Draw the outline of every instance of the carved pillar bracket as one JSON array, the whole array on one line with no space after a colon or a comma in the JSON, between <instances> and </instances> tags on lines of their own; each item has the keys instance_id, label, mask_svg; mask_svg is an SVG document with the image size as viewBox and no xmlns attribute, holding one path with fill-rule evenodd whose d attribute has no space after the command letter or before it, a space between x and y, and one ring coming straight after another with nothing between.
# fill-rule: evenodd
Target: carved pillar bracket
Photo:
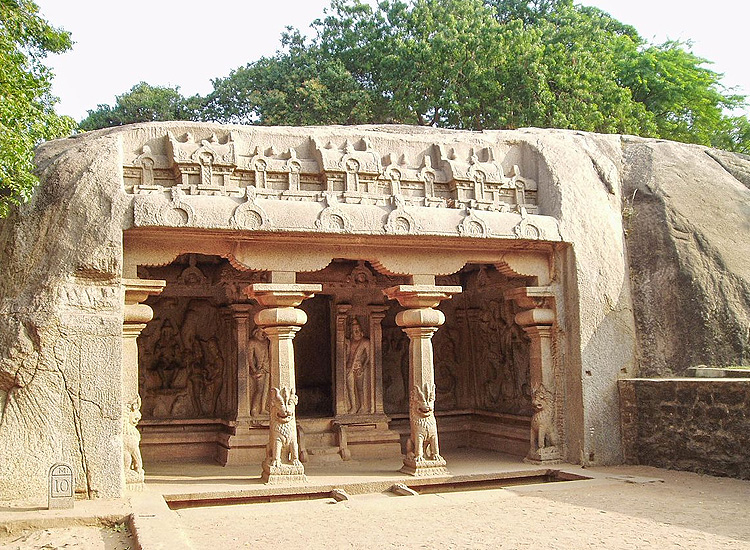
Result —
<instances>
[{"instance_id":1,"label":"carved pillar bracket","mask_svg":"<svg viewBox=\"0 0 750 550\"><path fill-rule=\"evenodd\" d=\"M559 446L557 408L555 404L557 393L555 375L553 345L553 328L556 318L553 302L554 295L549 287L520 287L506 292L505 299L513 301L519 310L515 317L516 323L522 327L530 339L530 379L534 412L531 420L530 449L525 461L532 463L545 464L560 462L561 455Z\"/></svg>"},{"instance_id":2,"label":"carved pillar bracket","mask_svg":"<svg viewBox=\"0 0 750 550\"><path fill-rule=\"evenodd\" d=\"M267 483L305 482L304 466L299 459L299 451L295 411L298 400L296 393L293 338L307 320L305 312L295 307L322 290L321 285L286 283L257 283L249 286L249 295L266 308L255 314L255 323L264 330L270 341L271 360L270 405L270 419L269 440L261 478Z\"/></svg>"},{"instance_id":3,"label":"carved pillar bracket","mask_svg":"<svg viewBox=\"0 0 750 550\"><path fill-rule=\"evenodd\" d=\"M124 294L122 357L122 378L121 383L123 410L123 458L124 478L127 488L139 489L144 479L144 473L140 449L140 434L136 427L141 417L141 401L138 391L138 355L137 338L153 316L152 308L142 303L150 296L160 294L166 285L166 281L160 280L122 279Z\"/></svg>"},{"instance_id":4,"label":"carved pillar bracket","mask_svg":"<svg viewBox=\"0 0 750 550\"><path fill-rule=\"evenodd\" d=\"M409 370L410 399L409 404L411 432L407 445L407 452L401 472L419 476L438 476L447 474L446 462L439 453L438 432L434 413L435 399L434 364L431 338L446 319L441 311L434 309L440 302L463 290L460 286L421 285L401 285L389 288L383 291L388 298L397 300L406 309L396 315L396 322L404 331L410 339Z\"/></svg>"}]
</instances>

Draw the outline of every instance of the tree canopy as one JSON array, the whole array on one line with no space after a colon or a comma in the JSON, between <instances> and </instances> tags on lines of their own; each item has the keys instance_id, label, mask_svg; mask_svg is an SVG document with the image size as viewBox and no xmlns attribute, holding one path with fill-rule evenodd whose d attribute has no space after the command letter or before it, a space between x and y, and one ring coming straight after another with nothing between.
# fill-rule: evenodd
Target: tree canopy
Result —
<instances>
[{"instance_id":1,"label":"tree canopy","mask_svg":"<svg viewBox=\"0 0 750 550\"><path fill-rule=\"evenodd\" d=\"M633 27L623 24L597 8L576 5L570 0L384 0L375 7L355 0L332 0L323 17L312 23L312 39L291 28L282 37L282 48L274 56L264 57L213 81L214 91L205 97L183 98L172 88L170 107L124 118L111 117L125 98L137 100L136 87L119 99L115 109L101 104L84 122L84 128L163 117L252 124L317 124L402 123L466 129L498 129L528 126L564 128L610 133L628 133L709 145L744 152L750 152L750 124L745 116L731 116L731 110L744 105L744 98L721 86L721 75L707 67L708 62L691 53L689 43L648 44ZM137 113L136 104L127 112Z\"/></svg>"},{"instance_id":2,"label":"tree canopy","mask_svg":"<svg viewBox=\"0 0 750 550\"><path fill-rule=\"evenodd\" d=\"M69 33L53 27L39 15L39 8L31 0L0 0L0 217L5 215L10 205L26 199L36 181L33 171L33 148L41 141L68 135L75 127L75 123L71 118L58 116L53 109L57 99L50 93L52 74L42 62L48 53L59 53L68 50L72 45Z\"/></svg>"},{"instance_id":3,"label":"tree canopy","mask_svg":"<svg viewBox=\"0 0 750 550\"><path fill-rule=\"evenodd\" d=\"M168 87L152 86L143 81L132 87L130 91L116 97L116 103L114 107L104 104L99 104L96 109L88 111L88 115L78 126L83 130L90 130L139 122L166 120L190 120L195 117L195 111L200 100L196 98L184 98L180 93L178 87Z\"/></svg>"}]
</instances>

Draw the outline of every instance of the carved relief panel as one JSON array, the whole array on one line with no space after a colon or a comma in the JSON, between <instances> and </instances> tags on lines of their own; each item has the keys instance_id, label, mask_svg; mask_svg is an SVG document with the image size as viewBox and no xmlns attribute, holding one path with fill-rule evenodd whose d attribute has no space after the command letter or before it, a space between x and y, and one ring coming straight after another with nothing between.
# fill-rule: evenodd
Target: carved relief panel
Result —
<instances>
[{"instance_id":1,"label":"carved relief panel","mask_svg":"<svg viewBox=\"0 0 750 550\"><path fill-rule=\"evenodd\" d=\"M230 331L219 309L209 301L201 298L183 299L171 297L153 299L154 318L144 330L139 340L140 390L143 401L143 415L148 419L191 418L216 418L228 413L226 383L230 369L229 365L231 344L228 337Z\"/></svg>"}]
</instances>

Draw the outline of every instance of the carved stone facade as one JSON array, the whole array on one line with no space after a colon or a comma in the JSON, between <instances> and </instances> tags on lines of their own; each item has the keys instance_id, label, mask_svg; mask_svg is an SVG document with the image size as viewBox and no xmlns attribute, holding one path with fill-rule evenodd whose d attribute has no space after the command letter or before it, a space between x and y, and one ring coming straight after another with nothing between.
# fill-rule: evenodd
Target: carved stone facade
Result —
<instances>
[{"instance_id":1,"label":"carved stone facade","mask_svg":"<svg viewBox=\"0 0 750 550\"><path fill-rule=\"evenodd\" d=\"M461 133L389 127L249 128L187 123L155 123L91 133L40 148L45 190L32 202L41 219L2 226L12 243L0 248L5 278L0 278L0 307L19 318L0 317L0 431L8 445L0 451L0 489L8 473L24 460L43 473L60 460L73 464L79 491L111 498L149 479L149 465L160 460L255 464L268 483L304 481L306 461L356 460L373 457L403 458L403 471L416 475L441 475L450 470L450 449L479 446L545 464L557 460L617 462L616 413L606 400L591 399L592 388L614 394L613 379L634 364L632 317L626 288L627 272L612 255L601 259L603 249L623 256L618 182L599 179L617 173L600 153L593 164L575 134L551 137L530 131ZM41 429L26 437L28 402L64 413L50 416L49 437ZM42 251L51 270L35 270L22 260ZM48 241L40 229L60 226L76 233ZM595 350L610 345L613 330L624 342L610 357ZM38 441L34 455L24 450L27 441ZM580 169L563 169L572 157Z\"/></svg>"}]
</instances>

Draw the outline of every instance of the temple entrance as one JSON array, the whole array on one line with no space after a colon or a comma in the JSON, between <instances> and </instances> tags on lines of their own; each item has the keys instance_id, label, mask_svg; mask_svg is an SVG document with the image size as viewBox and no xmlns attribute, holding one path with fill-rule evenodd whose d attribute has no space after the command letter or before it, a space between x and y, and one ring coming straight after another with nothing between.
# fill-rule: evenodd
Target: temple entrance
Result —
<instances>
[{"instance_id":1,"label":"temple entrance","mask_svg":"<svg viewBox=\"0 0 750 550\"><path fill-rule=\"evenodd\" d=\"M139 388L143 403L141 424L143 457L148 462L180 460L257 463L265 454L268 424L268 342L252 319L261 308L242 290L249 284L266 281L267 273L239 270L217 255L183 254L166 266L140 266L139 278L167 280L165 291L145 302L154 310L154 318L139 336ZM399 277L379 274L367 261L335 260L321 271L298 274L299 282L320 284L323 291L300 305L308 319L294 340L300 438L306 460L335 456L338 460L405 453L409 429L409 338L395 320L404 307L384 296L383 289L404 282ZM446 320L432 340L434 351L435 409L443 448L481 448L523 456L528 452L529 423L533 413L530 376L530 341L523 329L514 322L515 308L505 297L509 291L529 285L528 277L508 277L489 264L467 264L457 273L439 279L438 283L463 288L462 292L439 306Z\"/></svg>"},{"instance_id":2,"label":"temple entrance","mask_svg":"<svg viewBox=\"0 0 750 550\"><path fill-rule=\"evenodd\" d=\"M296 389L299 400L296 411L299 418L313 418L334 417L334 401L331 318L332 296L318 295L302 303L300 307L307 315L308 321L295 338Z\"/></svg>"}]
</instances>

